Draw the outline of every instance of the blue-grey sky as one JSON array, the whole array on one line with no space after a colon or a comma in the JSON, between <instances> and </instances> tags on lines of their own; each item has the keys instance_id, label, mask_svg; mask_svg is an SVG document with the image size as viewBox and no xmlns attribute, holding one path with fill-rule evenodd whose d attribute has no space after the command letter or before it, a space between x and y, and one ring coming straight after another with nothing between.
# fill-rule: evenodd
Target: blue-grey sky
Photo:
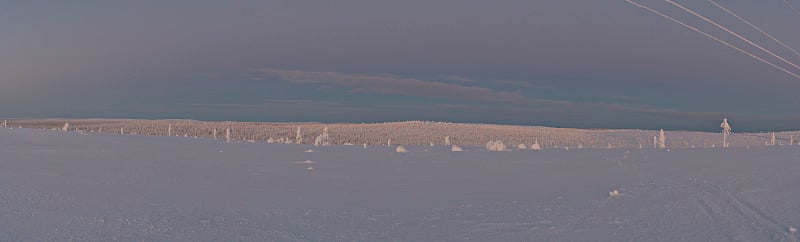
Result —
<instances>
[{"instance_id":1,"label":"blue-grey sky","mask_svg":"<svg viewBox=\"0 0 800 242\"><path fill-rule=\"evenodd\" d=\"M420 120L541 125L564 127L716 130L723 116L729 117L735 130L800 130L800 80L622 0L590 1L541 0L537 1L408 0L400 1L350 0L328 1L265 0L257 1L17 1L4 3L0 11L0 118L81 117L122 118L186 118L207 120L362 122ZM724 5L791 46L800 47L800 14L793 12L782 0L717 0ZM706 1L675 1L723 24L793 62L800 63L800 57L763 36ZM639 1L793 71L799 71L661 0Z\"/></svg>"}]
</instances>

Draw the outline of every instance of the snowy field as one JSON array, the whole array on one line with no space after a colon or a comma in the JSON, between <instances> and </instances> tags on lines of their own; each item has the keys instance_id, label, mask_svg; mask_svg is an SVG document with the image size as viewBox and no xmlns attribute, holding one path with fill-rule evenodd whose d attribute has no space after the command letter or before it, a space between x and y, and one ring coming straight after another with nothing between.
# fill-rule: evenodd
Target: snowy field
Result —
<instances>
[{"instance_id":1,"label":"snowy field","mask_svg":"<svg viewBox=\"0 0 800 242\"><path fill-rule=\"evenodd\" d=\"M800 222L800 146L785 146L718 149L602 149L490 152L481 147L465 147L466 152L450 152L448 147L407 146L409 153L395 153L393 148L383 147L287 145L258 143L226 143L218 140L18 129L0 129L0 241L130 240L159 241L429 241L622 241L673 240L708 241L798 241ZM616 188L618 196L608 195Z\"/></svg>"}]
</instances>

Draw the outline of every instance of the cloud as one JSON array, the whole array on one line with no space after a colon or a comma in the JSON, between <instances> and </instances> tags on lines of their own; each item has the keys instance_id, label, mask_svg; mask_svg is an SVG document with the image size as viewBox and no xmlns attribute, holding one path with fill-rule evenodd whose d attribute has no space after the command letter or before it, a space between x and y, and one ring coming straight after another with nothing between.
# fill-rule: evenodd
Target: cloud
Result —
<instances>
[{"instance_id":1,"label":"cloud","mask_svg":"<svg viewBox=\"0 0 800 242\"><path fill-rule=\"evenodd\" d=\"M356 93L368 93L389 94L433 98L440 98L457 100L504 103L522 105L551 104L567 104L569 102L531 98L526 97L517 92L497 91L489 88L422 80L421 79L343 73L272 69L259 69L258 71L265 75L276 76L292 83L305 84L333 85L351 88L350 91Z\"/></svg>"},{"instance_id":2,"label":"cloud","mask_svg":"<svg viewBox=\"0 0 800 242\"><path fill-rule=\"evenodd\" d=\"M678 119L706 119L720 117L721 113L711 112L695 112L660 108L630 103L624 104L575 102L534 98L525 96L517 92L498 91L490 88L423 80L419 79L388 76L295 70L287 70L267 68L258 70L262 75L277 77L286 81L300 84L329 85L348 88L350 93L371 93L401 95L417 97L438 98L452 100L481 102L480 107L473 105L467 105L462 107L473 109L505 111L509 113L529 113L534 112L541 115L551 114L578 119L589 119L600 116L618 118L636 114L638 119L655 120L663 118ZM438 106L455 108L458 106L443 106Z\"/></svg>"}]
</instances>

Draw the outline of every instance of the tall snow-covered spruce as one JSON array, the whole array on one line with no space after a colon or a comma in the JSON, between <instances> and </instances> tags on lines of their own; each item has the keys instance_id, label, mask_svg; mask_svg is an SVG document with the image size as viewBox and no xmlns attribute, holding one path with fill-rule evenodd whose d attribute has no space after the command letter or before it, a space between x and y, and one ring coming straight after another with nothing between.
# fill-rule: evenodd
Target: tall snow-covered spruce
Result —
<instances>
[{"instance_id":1,"label":"tall snow-covered spruce","mask_svg":"<svg viewBox=\"0 0 800 242\"><path fill-rule=\"evenodd\" d=\"M295 140L297 144L302 144L303 142L303 140L301 132L301 128L299 125L296 130L296 136Z\"/></svg>"},{"instance_id":2,"label":"tall snow-covered spruce","mask_svg":"<svg viewBox=\"0 0 800 242\"><path fill-rule=\"evenodd\" d=\"M230 128L226 128L226 142L230 142L231 140L231 132Z\"/></svg>"},{"instance_id":3,"label":"tall snow-covered spruce","mask_svg":"<svg viewBox=\"0 0 800 242\"><path fill-rule=\"evenodd\" d=\"M665 141L665 133L663 129L661 129L659 133L659 138L658 143L659 149L664 149L666 148Z\"/></svg>"},{"instance_id":4,"label":"tall snow-covered spruce","mask_svg":"<svg viewBox=\"0 0 800 242\"><path fill-rule=\"evenodd\" d=\"M731 132L731 127L727 121L727 118L724 118L723 121L720 126L722 128L723 136L723 148L725 148L729 147L728 138Z\"/></svg>"}]
</instances>

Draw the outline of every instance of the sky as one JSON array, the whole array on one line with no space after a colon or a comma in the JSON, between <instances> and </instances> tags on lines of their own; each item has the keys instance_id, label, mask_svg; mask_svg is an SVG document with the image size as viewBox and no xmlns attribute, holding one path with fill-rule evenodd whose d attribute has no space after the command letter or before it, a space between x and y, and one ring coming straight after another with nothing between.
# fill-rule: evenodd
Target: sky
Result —
<instances>
[{"instance_id":1,"label":"sky","mask_svg":"<svg viewBox=\"0 0 800 242\"><path fill-rule=\"evenodd\" d=\"M800 130L800 79L622 0L586 1L541 0L533 1L413 0L263 1L145 0L140 1L13 1L0 7L0 118L121 118L265 121L373 122L416 120L534 125L588 128L619 128L717 131L722 118L727 116L735 131ZM790 46L800 47L800 15L781 0L720 0L716 1ZM800 64L800 57L706 1L675 1L733 30L790 62ZM798 69L661 0L638 1L798 74ZM799 7L800 0L788 0Z\"/></svg>"}]
</instances>

